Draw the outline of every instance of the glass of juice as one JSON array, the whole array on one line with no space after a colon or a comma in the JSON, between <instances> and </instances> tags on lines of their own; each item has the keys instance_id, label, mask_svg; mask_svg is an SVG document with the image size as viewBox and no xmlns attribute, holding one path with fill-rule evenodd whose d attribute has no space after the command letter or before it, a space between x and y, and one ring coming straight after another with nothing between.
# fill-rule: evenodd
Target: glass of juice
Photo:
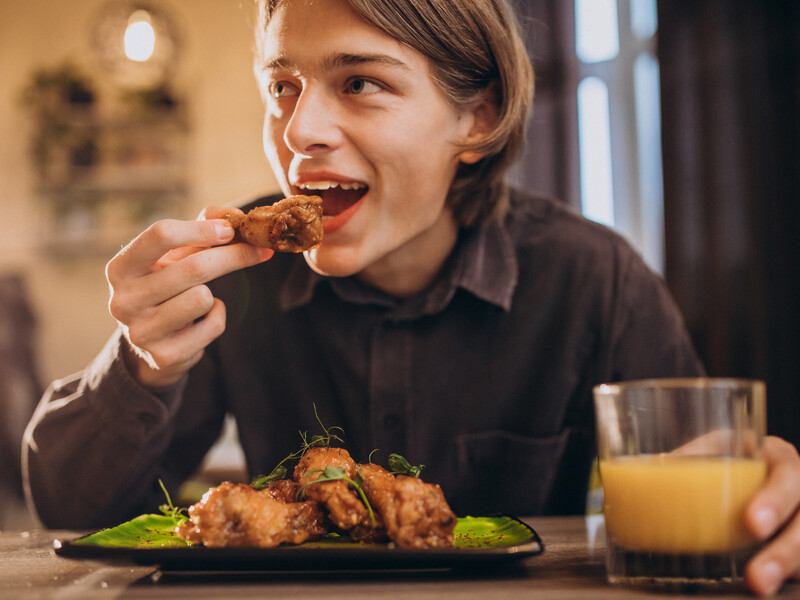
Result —
<instances>
[{"instance_id":1,"label":"glass of juice","mask_svg":"<svg viewBox=\"0 0 800 600\"><path fill-rule=\"evenodd\" d=\"M744 566L759 546L744 525L744 508L766 479L766 466L762 452L766 414L766 388L762 381L713 378L643 380L599 385L594 390L598 442L599 470L603 491L603 509L606 531L608 580L613 584L663 588L676 591L733 590L743 587Z\"/></svg>"}]
</instances>

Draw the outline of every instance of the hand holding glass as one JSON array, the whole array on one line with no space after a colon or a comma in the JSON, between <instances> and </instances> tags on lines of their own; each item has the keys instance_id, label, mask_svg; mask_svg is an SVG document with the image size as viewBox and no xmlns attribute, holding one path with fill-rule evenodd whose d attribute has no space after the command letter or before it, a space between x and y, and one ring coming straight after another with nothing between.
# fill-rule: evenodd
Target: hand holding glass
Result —
<instances>
[{"instance_id":1,"label":"hand holding glass","mask_svg":"<svg viewBox=\"0 0 800 600\"><path fill-rule=\"evenodd\" d=\"M594 390L598 435L598 448L608 546L607 565L609 582L676 587L696 586L733 587L741 585L745 563L757 548L757 543L744 526L744 511L750 499L766 480L766 466L762 452L765 429L765 387L764 382L726 379L695 378L651 380L601 385Z\"/></svg>"}]
</instances>

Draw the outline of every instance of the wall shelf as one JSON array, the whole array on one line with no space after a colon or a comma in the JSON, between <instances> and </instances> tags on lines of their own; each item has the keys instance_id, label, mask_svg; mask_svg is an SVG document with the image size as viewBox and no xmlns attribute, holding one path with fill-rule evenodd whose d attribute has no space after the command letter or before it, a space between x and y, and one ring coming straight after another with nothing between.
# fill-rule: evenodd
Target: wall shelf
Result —
<instances>
[{"instance_id":1,"label":"wall shelf","mask_svg":"<svg viewBox=\"0 0 800 600\"><path fill-rule=\"evenodd\" d=\"M127 92L111 98L99 97L90 82L67 66L52 71L37 73L25 96L35 120L31 150L38 177L36 191L42 208L41 245L43 252L55 257L111 255L155 220L180 213L189 196L189 144L191 130L185 103L177 102L167 90Z\"/></svg>"}]
</instances>

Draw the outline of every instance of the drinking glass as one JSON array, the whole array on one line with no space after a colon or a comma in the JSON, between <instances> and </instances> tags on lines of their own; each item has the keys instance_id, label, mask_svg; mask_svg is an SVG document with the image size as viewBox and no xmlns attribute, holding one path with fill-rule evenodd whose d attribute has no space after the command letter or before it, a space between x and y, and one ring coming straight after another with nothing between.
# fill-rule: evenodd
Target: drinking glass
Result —
<instances>
[{"instance_id":1,"label":"drinking glass","mask_svg":"<svg viewBox=\"0 0 800 600\"><path fill-rule=\"evenodd\" d=\"M603 490L603 510L606 524L608 580L612 583L686 590L690 588L741 588L744 567L759 545L744 526L744 512L748 502L766 480L766 464L763 456L766 404L765 383L754 380L707 378L641 380L595 386L594 393L598 438L599 471Z\"/></svg>"}]
</instances>

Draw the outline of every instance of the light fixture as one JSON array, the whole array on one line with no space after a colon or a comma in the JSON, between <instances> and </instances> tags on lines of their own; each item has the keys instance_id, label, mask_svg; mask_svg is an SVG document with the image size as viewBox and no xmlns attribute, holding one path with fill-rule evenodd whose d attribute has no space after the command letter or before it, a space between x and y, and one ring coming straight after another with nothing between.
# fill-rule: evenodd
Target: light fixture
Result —
<instances>
[{"instance_id":1,"label":"light fixture","mask_svg":"<svg viewBox=\"0 0 800 600\"><path fill-rule=\"evenodd\" d=\"M92 27L92 46L98 61L115 83L132 88L154 88L164 83L175 66L178 54L178 33L174 21L166 12L161 4L146 0L114 0L101 9Z\"/></svg>"},{"instance_id":2,"label":"light fixture","mask_svg":"<svg viewBox=\"0 0 800 600\"><path fill-rule=\"evenodd\" d=\"M154 52L157 39L155 30L152 25L150 14L144 10L137 10L129 17L128 24L124 34L124 52L128 59L138 62L142 62L146 61L152 57Z\"/></svg>"}]
</instances>

